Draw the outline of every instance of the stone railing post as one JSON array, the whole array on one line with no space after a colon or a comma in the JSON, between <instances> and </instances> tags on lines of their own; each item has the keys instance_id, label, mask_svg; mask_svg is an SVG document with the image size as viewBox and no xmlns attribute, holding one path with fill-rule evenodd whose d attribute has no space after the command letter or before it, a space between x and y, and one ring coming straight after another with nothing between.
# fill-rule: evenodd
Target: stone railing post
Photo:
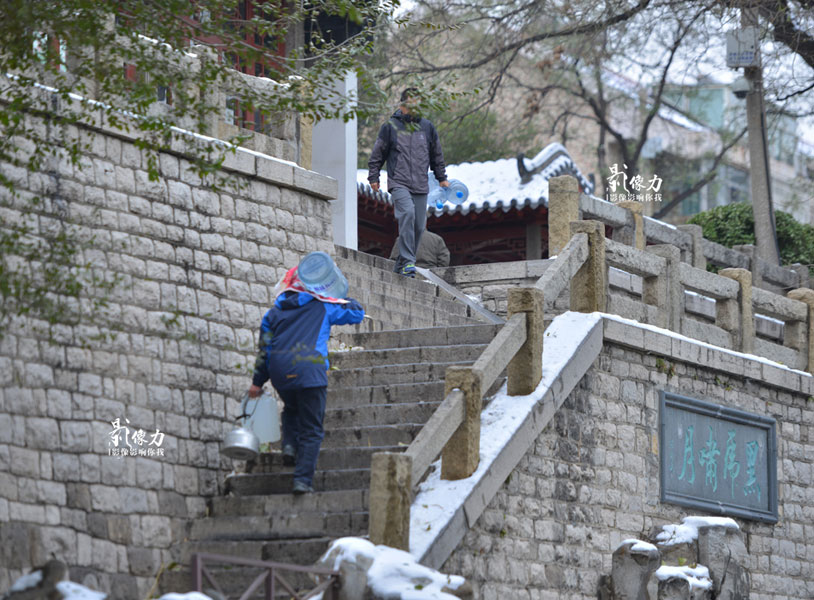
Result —
<instances>
[{"instance_id":1,"label":"stone railing post","mask_svg":"<svg viewBox=\"0 0 814 600\"><path fill-rule=\"evenodd\" d=\"M749 244L742 245L737 245L733 246L733 249L746 255L749 257L749 263L752 274L752 282L754 287L763 287L763 280L759 262L759 257L756 246Z\"/></svg>"},{"instance_id":2,"label":"stone railing post","mask_svg":"<svg viewBox=\"0 0 814 600\"><path fill-rule=\"evenodd\" d=\"M579 312L605 312L607 305L608 275L605 245L604 224L594 220L572 222L570 226L571 235L578 233L584 233L588 234L589 252L588 259L572 278L570 288L570 309Z\"/></svg>"},{"instance_id":3,"label":"stone railing post","mask_svg":"<svg viewBox=\"0 0 814 600\"><path fill-rule=\"evenodd\" d=\"M507 368L508 380L507 386L509 395L528 395L534 391L542 378L542 358L544 327L543 318L544 296L543 290L535 287L517 287L509 289L508 302L508 316L518 313L526 313L526 341L509 363Z\"/></svg>"},{"instance_id":4,"label":"stone railing post","mask_svg":"<svg viewBox=\"0 0 814 600\"><path fill-rule=\"evenodd\" d=\"M385 545L409 552L410 510L412 499L412 484L411 480L412 458L402 453L379 452L373 454L371 462L371 473L369 507L369 536L372 543Z\"/></svg>"},{"instance_id":5,"label":"stone railing post","mask_svg":"<svg viewBox=\"0 0 814 600\"><path fill-rule=\"evenodd\" d=\"M637 201L626 201L617 203L617 205L630 211L633 222L632 230L629 226L621 229L621 237L620 242L634 247L639 250L644 250L646 244L646 240L644 231L643 208L642 204Z\"/></svg>"},{"instance_id":6,"label":"stone railing post","mask_svg":"<svg viewBox=\"0 0 814 600\"><path fill-rule=\"evenodd\" d=\"M707 264L703 246L703 231L701 226L691 224L678 226L679 230L689 234L692 239L692 243L691 250L692 256L686 257L686 262L696 268L702 269L706 269Z\"/></svg>"},{"instance_id":7,"label":"stone railing post","mask_svg":"<svg viewBox=\"0 0 814 600\"><path fill-rule=\"evenodd\" d=\"M798 340L803 341L799 345L798 350L807 353L806 364L806 370L810 373L814 374L814 290L806 288L802 288L789 291L787 295L789 298L803 302L807 305L808 309L807 314L807 320L804 333L798 336ZM789 340L790 335L786 335L786 340Z\"/></svg>"},{"instance_id":8,"label":"stone railing post","mask_svg":"<svg viewBox=\"0 0 814 600\"><path fill-rule=\"evenodd\" d=\"M809 266L796 263L788 267L795 271L798 275L799 288L810 288L810 275Z\"/></svg>"},{"instance_id":9,"label":"stone railing post","mask_svg":"<svg viewBox=\"0 0 814 600\"><path fill-rule=\"evenodd\" d=\"M552 177L549 181L548 216L548 257L555 256L563 249L570 239L570 223L579 220L579 185L577 179L571 176Z\"/></svg>"},{"instance_id":10,"label":"stone railing post","mask_svg":"<svg viewBox=\"0 0 814 600\"><path fill-rule=\"evenodd\" d=\"M735 348L746 353L753 353L754 349L755 330L752 300L752 273L746 269L738 268L728 268L720 270L719 275L738 281L739 286L737 300L718 302L716 322L732 334Z\"/></svg>"},{"instance_id":11,"label":"stone railing post","mask_svg":"<svg viewBox=\"0 0 814 600\"><path fill-rule=\"evenodd\" d=\"M681 320L683 308L683 291L679 276L680 248L669 244L647 246L645 250L666 259L665 272L657 278L643 278L643 300L648 304L654 305L659 307L660 326L677 332L681 332ZM651 279L662 280L651 282Z\"/></svg>"},{"instance_id":12,"label":"stone railing post","mask_svg":"<svg viewBox=\"0 0 814 600\"><path fill-rule=\"evenodd\" d=\"M476 470L479 463L480 431L480 424L482 405L482 375L479 371L470 367L464 367L453 366L447 368L445 376L445 397L454 389L460 389L464 396L465 412L464 421L452 436L442 451L442 465L441 478L449 480L463 479L470 476Z\"/></svg>"}]
</instances>

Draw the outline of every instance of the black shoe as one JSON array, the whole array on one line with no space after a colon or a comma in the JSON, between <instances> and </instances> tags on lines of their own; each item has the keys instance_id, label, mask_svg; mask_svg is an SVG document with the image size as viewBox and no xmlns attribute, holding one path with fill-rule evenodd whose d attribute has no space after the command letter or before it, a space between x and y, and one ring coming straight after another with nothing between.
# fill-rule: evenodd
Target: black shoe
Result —
<instances>
[{"instance_id":1,"label":"black shoe","mask_svg":"<svg viewBox=\"0 0 814 600\"><path fill-rule=\"evenodd\" d=\"M296 453L292 445L287 445L283 447L282 453L283 455L282 461L284 466L294 466L296 463Z\"/></svg>"},{"instance_id":2,"label":"black shoe","mask_svg":"<svg viewBox=\"0 0 814 600\"><path fill-rule=\"evenodd\" d=\"M302 481L296 480L293 484L292 492L296 495L301 495L307 493L314 493L314 488Z\"/></svg>"}]
</instances>

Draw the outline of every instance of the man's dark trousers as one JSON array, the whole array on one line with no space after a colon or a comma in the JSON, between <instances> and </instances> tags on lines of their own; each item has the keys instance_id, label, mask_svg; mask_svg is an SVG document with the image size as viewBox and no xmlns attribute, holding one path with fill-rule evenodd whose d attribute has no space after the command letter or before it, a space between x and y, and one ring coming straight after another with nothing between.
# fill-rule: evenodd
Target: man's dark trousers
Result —
<instances>
[{"instance_id":1,"label":"man's dark trousers","mask_svg":"<svg viewBox=\"0 0 814 600\"><path fill-rule=\"evenodd\" d=\"M282 446L290 445L296 450L296 464L294 474L294 481L300 481L311 487L321 445L324 435L323 423L326 407L327 387L314 387L296 390L278 391L284 405L282 416Z\"/></svg>"}]
</instances>

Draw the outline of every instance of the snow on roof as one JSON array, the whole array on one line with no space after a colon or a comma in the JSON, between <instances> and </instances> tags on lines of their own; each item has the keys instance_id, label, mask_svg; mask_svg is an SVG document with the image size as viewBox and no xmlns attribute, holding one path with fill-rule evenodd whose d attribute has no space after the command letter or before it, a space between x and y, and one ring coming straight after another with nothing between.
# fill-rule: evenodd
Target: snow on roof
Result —
<instances>
[{"instance_id":1,"label":"snow on roof","mask_svg":"<svg viewBox=\"0 0 814 600\"><path fill-rule=\"evenodd\" d=\"M693 568L686 566L662 566L657 569L655 576L661 581L676 578L684 579L688 582L691 589L697 589L708 590L712 588L712 582L709 576L709 569L701 564Z\"/></svg>"},{"instance_id":2,"label":"snow on roof","mask_svg":"<svg viewBox=\"0 0 814 600\"><path fill-rule=\"evenodd\" d=\"M458 213L465 215L472 211L479 213L485 210L492 212L499 210L505 212L526 207L547 206L549 178L566 173L572 174L578 178L583 188L591 187L563 146L559 144L550 144L532 159L524 159L527 170L531 171L546 162L551 161L541 172L535 173L527 183L522 182L516 159L501 159L490 161L448 165L446 169L448 178L462 181L469 189L469 198L461 205L445 204L441 210L428 206L428 212L436 215ZM367 169L358 169L357 174L357 189L360 194L391 205L390 194L384 191L387 187L387 171L380 172L380 191L374 193L367 180L368 173ZM438 185L433 176L431 184Z\"/></svg>"},{"instance_id":3,"label":"snow on roof","mask_svg":"<svg viewBox=\"0 0 814 600\"><path fill-rule=\"evenodd\" d=\"M456 600L455 596L441 591L444 587L453 591L465 583L464 577L453 575L446 575L416 562L415 558L407 552L382 545L376 545L365 539L354 537L346 537L335 540L325 554L329 553L336 548L340 549L332 568L337 571L342 561L355 562L364 557L372 562L367 574L368 585L377 597L398 598L409 600ZM423 581L420 589L416 584L416 580Z\"/></svg>"},{"instance_id":4,"label":"snow on roof","mask_svg":"<svg viewBox=\"0 0 814 600\"><path fill-rule=\"evenodd\" d=\"M718 526L738 530L739 526L733 519L726 517L688 516L682 519L682 525L672 524L664 525L661 532L656 536L656 540L661 544L667 546L693 542L698 536L698 529L702 527Z\"/></svg>"}]
</instances>

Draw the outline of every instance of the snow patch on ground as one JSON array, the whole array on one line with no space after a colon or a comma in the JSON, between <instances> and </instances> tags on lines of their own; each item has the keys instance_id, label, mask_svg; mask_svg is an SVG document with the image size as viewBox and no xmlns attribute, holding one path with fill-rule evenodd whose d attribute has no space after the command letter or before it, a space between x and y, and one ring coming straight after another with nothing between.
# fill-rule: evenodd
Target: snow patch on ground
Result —
<instances>
[{"instance_id":1,"label":"snow patch on ground","mask_svg":"<svg viewBox=\"0 0 814 600\"><path fill-rule=\"evenodd\" d=\"M409 553L382 545L375 545L365 539L353 537L336 539L326 553L330 553L337 548L341 549L334 561L333 569L337 570L343 561L356 562L363 556L373 562L367 573L368 586L377 596L405 600L456 600L456 597L441 591L445 587L453 591L464 584L465 580L462 576L446 575L417 563L414 557Z\"/></svg>"}]
</instances>

